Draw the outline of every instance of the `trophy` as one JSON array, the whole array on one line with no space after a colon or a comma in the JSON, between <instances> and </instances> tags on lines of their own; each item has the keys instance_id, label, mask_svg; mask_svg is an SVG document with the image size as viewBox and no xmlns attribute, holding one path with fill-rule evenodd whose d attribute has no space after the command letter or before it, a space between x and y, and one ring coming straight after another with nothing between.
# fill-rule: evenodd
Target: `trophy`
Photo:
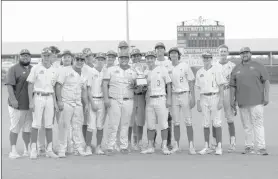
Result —
<instances>
[{"instance_id":1,"label":"trophy","mask_svg":"<svg viewBox=\"0 0 278 179\"><path fill-rule=\"evenodd\" d=\"M139 67L141 66L137 66L136 68L135 66L135 71L136 71L138 76L137 77L136 82L136 86L147 86L147 79L146 79L144 74L142 68Z\"/></svg>"}]
</instances>

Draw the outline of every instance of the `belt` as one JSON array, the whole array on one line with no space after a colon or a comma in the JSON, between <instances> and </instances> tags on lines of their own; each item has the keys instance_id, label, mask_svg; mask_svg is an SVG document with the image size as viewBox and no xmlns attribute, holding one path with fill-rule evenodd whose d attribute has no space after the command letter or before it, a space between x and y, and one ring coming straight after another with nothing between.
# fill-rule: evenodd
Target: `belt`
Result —
<instances>
[{"instance_id":1,"label":"belt","mask_svg":"<svg viewBox=\"0 0 278 179\"><path fill-rule=\"evenodd\" d=\"M164 95L158 95L154 96L150 96L150 98L157 98L164 97Z\"/></svg>"},{"instance_id":2,"label":"belt","mask_svg":"<svg viewBox=\"0 0 278 179\"><path fill-rule=\"evenodd\" d=\"M125 101L133 99L134 98L118 98L124 100ZM109 97L111 99L115 99L117 98Z\"/></svg>"},{"instance_id":3,"label":"belt","mask_svg":"<svg viewBox=\"0 0 278 179\"><path fill-rule=\"evenodd\" d=\"M190 91L184 91L180 92L173 92L173 94L183 94L188 92Z\"/></svg>"},{"instance_id":4,"label":"belt","mask_svg":"<svg viewBox=\"0 0 278 179\"><path fill-rule=\"evenodd\" d=\"M230 88L230 86L228 85L224 85L223 89L225 90Z\"/></svg>"},{"instance_id":5,"label":"belt","mask_svg":"<svg viewBox=\"0 0 278 179\"><path fill-rule=\"evenodd\" d=\"M104 97L93 97L91 98L98 99L102 99Z\"/></svg>"},{"instance_id":6,"label":"belt","mask_svg":"<svg viewBox=\"0 0 278 179\"><path fill-rule=\"evenodd\" d=\"M53 93L46 93L36 92L34 93L40 96L49 96Z\"/></svg>"},{"instance_id":7,"label":"belt","mask_svg":"<svg viewBox=\"0 0 278 179\"><path fill-rule=\"evenodd\" d=\"M218 94L219 93L203 93L203 95L208 96L210 96Z\"/></svg>"},{"instance_id":8,"label":"belt","mask_svg":"<svg viewBox=\"0 0 278 179\"><path fill-rule=\"evenodd\" d=\"M143 95L143 93L134 93L134 95Z\"/></svg>"}]
</instances>

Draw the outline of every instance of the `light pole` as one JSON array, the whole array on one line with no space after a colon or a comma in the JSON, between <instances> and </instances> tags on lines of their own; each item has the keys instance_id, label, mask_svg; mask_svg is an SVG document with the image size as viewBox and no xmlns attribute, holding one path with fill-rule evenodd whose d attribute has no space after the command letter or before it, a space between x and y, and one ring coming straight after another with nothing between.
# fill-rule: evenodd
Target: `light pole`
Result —
<instances>
[{"instance_id":1,"label":"light pole","mask_svg":"<svg viewBox=\"0 0 278 179\"><path fill-rule=\"evenodd\" d=\"M128 46L129 48L129 13L128 4L128 0L126 2L126 38Z\"/></svg>"}]
</instances>

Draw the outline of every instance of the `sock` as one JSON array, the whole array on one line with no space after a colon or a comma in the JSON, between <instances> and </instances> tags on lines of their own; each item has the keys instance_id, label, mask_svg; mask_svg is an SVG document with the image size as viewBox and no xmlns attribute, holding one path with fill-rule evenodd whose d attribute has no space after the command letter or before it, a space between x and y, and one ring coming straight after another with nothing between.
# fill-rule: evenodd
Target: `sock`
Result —
<instances>
[{"instance_id":1,"label":"sock","mask_svg":"<svg viewBox=\"0 0 278 179\"><path fill-rule=\"evenodd\" d=\"M152 143L152 142L154 139L156 131L154 130L149 130L148 128L147 133L148 142L149 141ZM149 145L150 145L150 144L149 143ZM152 144L151 144L151 145L152 145Z\"/></svg>"},{"instance_id":2,"label":"sock","mask_svg":"<svg viewBox=\"0 0 278 179\"><path fill-rule=\"evenodd\" d=\"M193 127L191 126L186 126L187 130L187 135L189 144L189 146L191 141L193 144Z\"/></svg>"},{"instance_id":3,"label":"sock","mask_svg":"<svg viewBox=\"0 0 278 179\"><path fill-rule=\"evenodd\" d=\"M137 139L138 141L142 141L143 131L143 126L137 126Z\"/></svg>"},{"instance_id":4,"label":"sock","mask_svg":"<svg viewBox=\"0 0 278 179\"><path fill-rule=\"evenodd\" d=\"M180 140L180 126L178 125L179 126L174 126L174 135L175 141L179 142Z\"/></svg>"},{"instance_id":5,"label":"sock","mask_svg":"<svg viewBox=\"0 0 278 179\"><path fill-rule=\"evenodd\" d=\"M233 121L232 123L228 123L228 127L230 136L230 138L234 136L235 138L235 126Z\"/></svg>"},{"instance_id":6,"label":"sock","mask_svg":"<svg viewBox=\"0 0 278 179\"><path fill-rule=\"evenodd\" d=\"M35 143L36 144L37 144L38 130L39 129L33 128L31 130L31 144Z\"/></svg>"},{"instance_id":7,"label":"sock","mask_svg":"<svg viewBox=\"0 0 278 179\"><path fill-rule=\"evenodd\" d=\"M154 144L156 142L157 132L157 130L153 130L155 131L154 134Z\"/></svg>"},{"instance_id":8,"label":"sock","mask_svg":"<svg viewBox=\"0 0 278 179\"><path fill-rule=\"evenodd\" d=\"M168 129L167 144L167 146L171 145L172 133L172 118L169 112L168 115L168 127L169 125Z\"/></svg>"},{"instance_id":9,"label":"sock","mask_svg":"<svg viewBox=\"0 0 278 179\"><path fill-rule=\"evenodd\" d=\"M210 130L210 128L204 128L204 133L205 143L206 141L209 146L209 144Z\"/></svg>"},{"instance_id":10,"label":"sock","mask_svg":"<svg viewBox=\"0 0 278 179\"><path fill-rule=\"evenodd\" d=\"M47 145L53 141L53 135L52 128L45 128L45 132L46 136L47 146L49 146Z\"/></svg>"},{"instance_id":11,"label":"sock","mask_svg":"<svg viewBox=\"0 0 278 179\"><path fill-rule=\"evenodd\" d=\"M31 133L29 132L22 132L22 137L24 142L25 150L28 151L29 143L30 145L30 138L31 140L30 136L31 138Z\"/></svg>"},{"instance_id":12,"label":"sock","mask_svg":"<svg viewBox=\"0 0 278 179\"><path fill-rule=\"evenodd\" d=\"M18 135L17 133L10 132L10 144L11 146L16 145L17 141Z\"/></svg>"},{"instance_id":13,"label":"sock","mask_svg":"<svg viewBox=\"0 0 278 179\"><path fill-rule=\"evenodd\" d=\"M161 130L161 135L162 141L167 140L168 134L168 129L163 129L165 130ZM168 146L168 141L167 144Z\"/></svg>"},{"instance_id":14,"label":"sock","mask_svg":"<svg viewBox=\"0 0 278 179\"><path fill-rule=\"evenodd\" d=\"M128 142L131 142L132 131L132 127L129 127L128 132Z\"/></svg>"},{"instance_id":15,"label":"sock","mask_svg":"<svg viewBox=\"0 0 278 179\"><path fill-rule=\"evenodd\" d=\"M91 146L91 144L93 132L89 131L86 131L86 135L84 136L86 136L85 141L86 139L86 144L87 146Z\"/></svg>"},{"instance_id":16,"label":"sock","mask_svg":"<svg viewBox=\"0 0 278 179\"><path fill-rule=\"evenodd\" d=\"M216 132L216 140L218 146L219 141L222 145L222 128L221 127L217 127L215 128Z\"/></svg>"},{"instance_id":17,"label":"sock","mask_svg":"<svg viewBox=\"0 0 278 179\"><path fill-rule=\"evenodd\" d=\"M83 125L82 127L82 131L84 139L86 139L86 134L88 125Z\"/></svg>"},{"instance_id":18,"label":"sock","mask_svg":"<svg viewBox=\"0 0 278 179\"><path fill-rule=\"evenodd\" d=\"M97 139L97 146L100 146L102 142L103 134L103 129L101 130L97 130L97 135L96 133Z\"/></svg>"}]
</instances>

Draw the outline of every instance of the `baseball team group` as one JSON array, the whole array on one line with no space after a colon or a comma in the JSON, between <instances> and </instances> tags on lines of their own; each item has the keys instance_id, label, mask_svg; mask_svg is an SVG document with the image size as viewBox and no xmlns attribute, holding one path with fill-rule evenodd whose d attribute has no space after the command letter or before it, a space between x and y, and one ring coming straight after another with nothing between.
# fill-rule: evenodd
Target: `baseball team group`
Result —
<instances>
[{"instance_id":1,"label":"baseball team group","mask_svg":"<svg viewBox=\"0 0 278 179\"><path fill-rule=\"evenodd\" d=\"M90 48L84 48L82 52L74 54L68 50L61 51L54 46L44 48L41 52L41 62L33 66L30 65L31 55L28 49L21 50L19 54L19 62L9 69L5 84L8 90L8 109L11 122L10 131L10 138L11 150L8 157L15 159L24 156L34 160L43 155L52 158L64 158L71 154L83 156L89 156L94 153L98 155L111 155L119 152L123 154L138 151L142 154L155 154L157 130L161 130L161 143L159 147L164 155L170 155L180 151L180 125L185 123L188 141L188 153L192 155L197 154L203 155L211 153L218 155L223 155L222 138L222 125L224 121L228 123L229 139L229 144L228 152L234 152L236 148L236 138L234 120L235 116L239 113L245 136L245 148L241 154L251 154L268 155L265 142L264 121L264 106L269 103L269 76L265 66L250 59L252 55L249 47L240 48L241 63L236 65L228 59L229 49L225 44L218 47L219 61L213 62L213 54L208 51L201 55L204 66L199 69L195 75L188 63L181 60L181 53L177 47L169 48L168 53L168 58L165 57L166 48L164 44L160 42L156 44L153 51L148 51L144 56L146 60L142 60L143 56L139 49L132 49L130 54L129 46L125 41L121 41L118 46L118 53L111 50L106 53L101 52L94 55ZM202 115L202 124L204 135L204 148L199 151L195 150L192 111L195 106ZM24 143L24 152L21 156L17 151L16 146L18 135L21 130ZM148 145L143 147L143 128L146 124ZM93 134L95 130L96 144L92 144ZM53 135L57 140L57 148L53 144ZM104 127L107 139L104 146ZM226 118L222 120L222 109ZM212 141L210 141L210 130L212 134Z\"/></svg>"}]
</instances>

